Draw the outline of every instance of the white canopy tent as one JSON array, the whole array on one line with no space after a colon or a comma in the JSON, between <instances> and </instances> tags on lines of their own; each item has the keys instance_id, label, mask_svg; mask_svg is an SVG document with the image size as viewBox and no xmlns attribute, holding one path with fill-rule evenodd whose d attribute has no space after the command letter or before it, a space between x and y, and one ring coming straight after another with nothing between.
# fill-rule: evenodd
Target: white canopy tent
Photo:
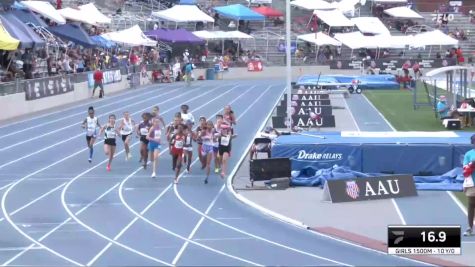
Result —
<instances>
[{"instance_id":1,"label":"white canopy tent","mask_svg":"<svg viewBox=\"0 0 475 267\"><path fill-rule=\"evenodd\" d=\"M197 31L193 32L193 34L198 37L207 41L221 41L222 43L222 53L224 53L224 41L227 40L234 40L238 41L238 57L239 55L239 49L240 45L239 41L242 40L254 39L254 37L252 36L239 31L211 31L213 32L207 31Z\"/></svg>"},{"instance_id":2,"label":"white canopy tent","mask_svg":"<svg viewBox=\"0 0 475 267\"><path fill-rule=\"evenodd\" d=\"M342 14L341 11L337 10L323 11L325 10L315 10L313 15L317 15L320 20L327 24L331 27L349 27L354 26L354 23Z\"/></svg>"},{"instance_id":3,"label":"white canopy tent","mask_svg":"<svg viewBox=\"0 0 475 267\"><path fill-rule=\"evenodd\" d=\"M423 17L419 14L411 9L407 7L403 6L404 7L396 7L384 10L384 14L385 13L395 18L414 19L423 19Z\"/></svg>"},{"instance_id":4,"label":"white canopy tent","mask_svg":"<svg viewBox=\"0 0 475 267\"><path fill-rule=\"evenodd\" d=\"M304 9L311 10L331 10L336 8L331 4L325 1L321 0L295 0L290 3L291 7L292 6Z\"/></svg>"},{"instance_id":5,"label":"white canopy tent","mask_svg":"<svg viewBox=\"0 0 475 267\"><path fill-rule=\"evenodd\" d=\"M128 46L156 46L157 42L146 37L138 25L132 27L124 30L102 34L102 37L108 40L112 41L116 43L121 44Z\"/></svg>"},{"instance_id":6,"label":"white canopy tent","mask_svg":"<svg viewBox=\"0 0 475 267\"><path fill-rule=\"evenodd\" d=\"M95 18L91 16L91 14L78 9L74 9L68 7L57 11L63 16L63 17L69 20L80 22L92 25L96 25L96 20Z\"/></svg>"},{"instance_id":7,"label":"white canopy tent","mask_svg":"<svg viewBox=\"0 0 475 267\"><path fill-rule=\"evenodd\" d=\"M454 46L458 45L459 41L445 34L439 30L433 30L435 31L426 32L418 34L413 37L415 42L411 45L414 47L422 47L435 45L438 46Z\"/></svg>"},{"instance_id":8,"label":"white canopy tent","mask_svg":"<svg viewBox=\"0 0 475 267\"><path fill-rule=\"evenodd\" d=\"M25 6L29 9L35 12L40 14L42 16L49 19L54 22L60 24L64 24L66 23L66 19L48 2L42 1L22 1L21 4Z\"/></svg>"},{"instance_id":9,"label":"white canopy tent","mask_svg":"<svg viewBox=\"0 0 475 267\"><path fill-rule=\"evenodd\" d=\"M391 34L387 27L383 24L379 18L375 17L359 17L355 18L350 19L357 27L362 33L377 34L381 34L387 35Z\"/></svg>"},{"instance_id":10,"label":"white canopy tent","mask_svg":"<svg viewBox=\"0 0 475 267\"><path fill-rule=\"evenodd\" d=\"M360 4L360 0L342 0L338 2L335 2L337 1L331 3L332 6L337 10L338 10L344 14L353 17L355 14L355 7L359 2Z\"/></svg>"},{"instance_id":11,"label":"white canopy tent","mask_svg":"<svg viewBox=\"0 0 475 267\"><path fill-rule=\"evenodd\" d=\"M341 42L352 50L362 48L374 49L383 48L391 48L389 49L403 48L415 42L412 36L397 36L385 35L365 36L359 32L352 32L350 33L341 33L335 34L335 39Z\"/></svg>"},{"instance_id":12,"label":"white canopy tent","mask_svg":"<svg viewBox=\"0 0 475 267\"><path fill-rule=\"evenodd\" d=\"M317 34L313 33L301 35L297 36L297 40L298 39L314 44L318 46L330 45L335 46L340 46L343 44L342 43L335 39L322 32L318 32Z\"/></svg>"},{"instance_id":13,"label":"white canopy tent","mask_svg":"<svg viewBox=\"0 0 475 267\"><path fill-rule=\"evenodd\" d=\"M156 12L152 12L152 17L158 18L163 20L172 21L177 23L190 22L209 22L214 23L214 19L202 11L196 6L192 5L176 5L172 7L172 8Z\"/></svg>"},{"instance_id":14,"label":"white canopy tent","mask_svg":"<svg viewBox=\"0 0 475 267\"><path fill-rule=\"evenodd\" d=\"M272 4L272 0L245 0L250 4Z\"/></svg>"},{"instance_id":15,"label":"white canopy tent","mask_svg":"<svg viewBox=\"0 0 475 267\"><path fill-rule=\"evenodd\" d=\"M93 3L88 3L90 4L87 4L79 6L79 9L89 14L95 18L96 23L103 24L110 24L112 21L112 19L108 17L99 11Z\"/></svg>"},{"instance_id":16,"label":"white canopy tent","mask_svg":"<svg viewBox=\"0 0 475 267\"><path fill-rule=\"evenodd\" d=\"M372 0L372 2L377 3L407 3L407 0Z\"/></svg>"}]
</instances>

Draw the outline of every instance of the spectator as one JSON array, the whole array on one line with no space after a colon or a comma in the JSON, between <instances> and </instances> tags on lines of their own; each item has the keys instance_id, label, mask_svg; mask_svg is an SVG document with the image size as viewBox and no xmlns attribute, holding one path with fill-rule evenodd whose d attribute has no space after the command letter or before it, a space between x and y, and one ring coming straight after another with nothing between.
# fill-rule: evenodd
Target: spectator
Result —
<instances>
[{"instance_id":1,"label":"spectator","mask_svg":"<svg viewBox=\"0 0 475 267\"><path fill-rule=\"evenodd\" d=\"M91 98L94 98L95 91L98 86L100 88L99 97L100 98L102 98L104 95L104 91L103 82L104 78L103 77L103 73L100 68L97 68L93 75L94 83L94 85L92 94Z\"/></svg>"},{"instance_id":2,"label":"spectator","mask_svg":"<svg viewBox=\"0 0 475 267\"><path fill-rule=\"evenodd\" d=\"M422 72L421 72L419 63L416 61L413 65L412 67L414 74L415 79L417 79L422 76Z\"/></svg>"},{"instance_id":3,"label":"spectator","mask_svg":"<svg viewBox=\"0 0 475 267\"><path fill-rule=\"evenodd\" d=\"M437 104L437 111L441 120L460 117L457 111L453 109L451 109L447 102L446 96L442 95L441 95Z\"/></svg>"}]
</instances>

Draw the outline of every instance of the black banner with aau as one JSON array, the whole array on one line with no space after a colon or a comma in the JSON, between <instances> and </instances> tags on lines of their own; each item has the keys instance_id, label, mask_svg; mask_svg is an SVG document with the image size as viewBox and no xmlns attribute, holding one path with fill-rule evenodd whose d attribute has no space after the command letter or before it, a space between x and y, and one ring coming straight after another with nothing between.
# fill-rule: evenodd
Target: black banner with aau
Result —
<instances>
[{"instance_id":1,"label":"black banner with aau","mask_svg":"<svg viewBox=\"0 0 475 267\"><path fill-rule=\"evenodd\" d=\"M321 115L326 116L332 115L332 107L330 106L292 106L291 113L293 115L310 115L311 111L317 115Z\"/></svg>"},{"instance_id":2,"label":"black banner with aau","mask_svg":"<svg viewBox=\"0 0 475 267\"><path fill-rule=\"evenodd\" d=\"M317 115L317 118L312 118L308 115L292 115L292 126L295 127L326 127L330 128L331 127L335 127L335 117L332 115Z\"/></svg>"},{"instance_id":3,"label":"black banner with aau","mask_svg":"<svg viewBox=\"0 0 475 267\"><path fill-rule=\"evenodd\" d=\"M74 85L69 76L59 76L55 77L41 79L26 80L24 84L25 97L27 101L39 99L46 97L53 96L70 92L74 91Z\"/></svg>"},{"instance_id":4,"label":"black banner with aau","mask_svg":"<svg viewBox=\"0 0 475 267\"><path fill-rule=\"evenodd\" d=\"M318 96L319 99L329 99L329 96L328 91L310 90L292 90L292 95L314 95Z\"/></svg>"},{"instance_id":5,"label":"black banner with aau","mask_svg":"<svg viewBox=\"0 0 475 267\"><path fill-rule=\"evenodd\" d=\"M336 180L328 180L325 186L325 193L333 203L361 201L370 200L385 199L417 196L417 192L412 175L389 175L387 176L371 177Z\"/></svg>"}]
</instances>

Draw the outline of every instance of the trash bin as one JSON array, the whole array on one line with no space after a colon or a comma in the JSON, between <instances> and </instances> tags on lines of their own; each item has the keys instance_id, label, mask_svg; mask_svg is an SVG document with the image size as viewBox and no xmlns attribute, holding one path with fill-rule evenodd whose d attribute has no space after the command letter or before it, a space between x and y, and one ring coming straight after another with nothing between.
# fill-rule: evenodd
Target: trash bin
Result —
<instances>
[{"instance_id":1,"label":"trash bin","mask_svg":"<svg viewBox=\"0 0 475 267\"><path fill-rule=\"evenodd\" d=\"M214 68L208 68L206 71L206 80L215 80L215 72Z\"/></svg>"}]
</instances>

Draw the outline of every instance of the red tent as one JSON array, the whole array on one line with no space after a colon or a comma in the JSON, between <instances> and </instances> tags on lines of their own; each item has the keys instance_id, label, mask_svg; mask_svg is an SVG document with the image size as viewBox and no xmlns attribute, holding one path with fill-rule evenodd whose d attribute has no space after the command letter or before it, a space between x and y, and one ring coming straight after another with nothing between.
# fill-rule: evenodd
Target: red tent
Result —
<instances>
[{"instance_id":1,"label":"red tent","mask_svg":"<svg viewBox=\"0 0 475 267\"><path fill-rule=\"evenodd\" d=\"M271 7L266 6L262 6L260 7L253 8L253 12L254 11L263 15L266 17L280 17L285 15L280 11Z\"/></svg>"}]
</instances>

